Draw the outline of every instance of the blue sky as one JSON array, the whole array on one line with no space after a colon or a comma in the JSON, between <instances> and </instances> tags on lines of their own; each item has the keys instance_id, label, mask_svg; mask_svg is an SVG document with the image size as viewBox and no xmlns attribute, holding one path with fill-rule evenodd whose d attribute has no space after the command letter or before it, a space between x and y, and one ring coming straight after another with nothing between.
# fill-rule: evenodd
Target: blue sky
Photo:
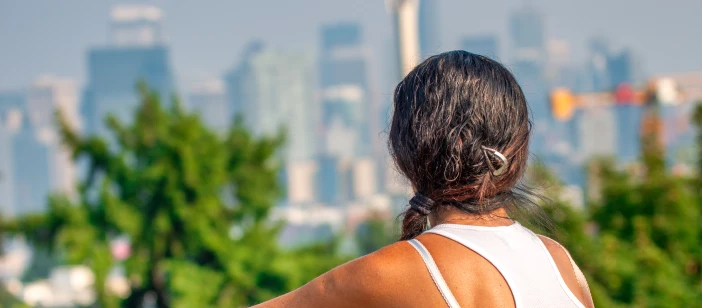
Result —
<instances>
[{"instance_id":1,"label":"blue sky","mask_svg":"<svg viewBox=\"0 0 702 308\"><path fill-rule=\"evenodd\" d=\"M108 40L108 18L110 7L120 3L146 3L161 7L165 12L164 33L171 47L171 60L181 85L201 76L219 76L236 62L244 44L252 39L260 38L275 48L316 51L319 25L337 21L357 21L363 24L366 40L374 50L376 70L383 79L387 74L386 62L392 60L389 49L391 40L390 19L382 0L228 0L174 1L50 0L0 0L0 89L24 88L38 76L47 73L74 78L83 83L85 74L85 55L88 48L105 44ZM702 70L702 17L702 0L601 0L579 1L557 0L531 0L545 15L547 37L570 42L575 60L583 58L586 40L594 35L604 35L617 46L631 48L640 59L646 74ZM524 4L524 0L493 0L487 1L439 0L441 47L447 50L456 48L461 35L493 33L499 36L502 57L508 59L507 20L509 13Z\"/></svg>"}]
</instances>

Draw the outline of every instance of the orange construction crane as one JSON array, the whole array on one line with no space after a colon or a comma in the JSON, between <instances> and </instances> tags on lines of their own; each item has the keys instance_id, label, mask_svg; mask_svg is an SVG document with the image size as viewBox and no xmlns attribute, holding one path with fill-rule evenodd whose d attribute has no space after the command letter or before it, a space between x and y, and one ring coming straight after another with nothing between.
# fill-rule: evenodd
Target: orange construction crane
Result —
<instances>
[{"instance_id":1,"label":"orange construction crane","mask_svg":"<svg viewBox=\"0 0 702 308\"><path fill-rule=\"evenodd\" d=\"M702 101L702 72L697 72L657 77L653 78L643 87L638 89L627 83L620 84L612 92L595 92L575 94L566 88L556 88L551 92L550 97L552 116L558 121L568 121L574 114L577 109L602 107L606 107L616 104L644 105L644 112L640 129L644 147L653 146L661 150L663 142L663 123L660 112L660 105L675 105L693 102Z\"/></svg>"}]
</instances>

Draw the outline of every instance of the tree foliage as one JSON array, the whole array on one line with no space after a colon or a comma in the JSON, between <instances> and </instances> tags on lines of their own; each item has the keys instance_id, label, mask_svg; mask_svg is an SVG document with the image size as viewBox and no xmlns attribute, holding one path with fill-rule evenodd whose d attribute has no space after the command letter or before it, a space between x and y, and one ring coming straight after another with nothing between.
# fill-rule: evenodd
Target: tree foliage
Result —
<instances>
[{"instance_id":1,"label":"tree foliage","mask_svg":"<svg viewBox=\"0 0 702 308\"><path fill-rule=\"evenodd\" d=\"M600 186L598 199L590 201L585 213L557 203L547 208L559 227L557 231L558 237L571 251L573 256L583 269L591 286L596 305L603 307L693 307L702 302L702 176L699 168L695 176L675 176L665 170L661 152L648 152L643 154L642 167L646 171L639 175L619 168L611 161L598 161ZM699 153L698 158L702 163L702 105L698 105L694 120L697 124Z\"/></svg>"},{"instance_id":2,"label":"tree foliage","mask_svg":"<svg viewBox=\"0 0 702 308\"><path fill-rule=\"evenodd\" d=\"M386 217L382 215L373 215L358 226L355 232L355 236L358 246L360 254L365 255L373 252L396 241L399 237L399 232L395 231L399 229L399 225L396 220L392 222L388 222Z\"/></svg>"},{"instance_id":3,"label":"tree foliage","mask_svg":"<svg viewBox=\"0 0 702 308\"><path fill-rule=\"evenodd\" d=\"M63 139L77 160L87 162L88 168L87 178L80 185L78 198L56 195L49 201L49 211L46 215L31 217L9 224L10 228L24 232L33 243L45 243L51 251L59 252L68 264L87 264L95 273L99 305L103 307L140 307L147 296L155 298L157 307L240 307L260 302L293 289L340 263L323 245L290 251L282 250L277 243L279 225L268 220L269 211L282 194L277 180L280 164L277 154L284 140L280 137L253 138L238 119L223 136L212 131L203 124L198 115L185 112L176 99L168 108L163 107L157 94L142 84L138 87L141 103L130 125L109 116L106 122L112 134L107 140L96 136L82 136L71 130L67 123L59 121ZM104 282L111 269L119 265L125 269L131 291L128 297L121 299L110 293ZM116 260L111 252L111 240L125 235L131 243L131 255L125 260Z\"/></svg>"}]
</instances>

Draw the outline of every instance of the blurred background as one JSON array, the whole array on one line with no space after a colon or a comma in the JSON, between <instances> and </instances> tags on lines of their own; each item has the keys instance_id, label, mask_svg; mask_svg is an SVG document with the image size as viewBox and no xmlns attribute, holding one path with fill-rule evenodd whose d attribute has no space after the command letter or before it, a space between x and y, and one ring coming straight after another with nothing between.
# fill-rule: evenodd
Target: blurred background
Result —
<instances>
[{"instance_id":1,"label":"blurred background","mask_svg":"<svg viewBox=\"0 0 702 308\"><path fill-rule=\"evenodd\" d=\"M699 23L702 2L696 0L567 2L550 0L470 1L429 0L345 1L336 0L264 1L24 1L0 0L0 214L4 220L0 269L3 305L54 307L164 307L247 306L286 292L340 263L393 242L398 234L395 219L405 206L411 189L393 168L385 145L394 85L420 60L444 51L462 49L501 61L513 72L525 91L533 116L532 170L526 178L555 202L545 207L557 224L556 232L588 275L598 306L677 307L702 303L700 272L702 234L700 160L699 103L702 99L702 28Z\"/></svg>"}]
</instances>

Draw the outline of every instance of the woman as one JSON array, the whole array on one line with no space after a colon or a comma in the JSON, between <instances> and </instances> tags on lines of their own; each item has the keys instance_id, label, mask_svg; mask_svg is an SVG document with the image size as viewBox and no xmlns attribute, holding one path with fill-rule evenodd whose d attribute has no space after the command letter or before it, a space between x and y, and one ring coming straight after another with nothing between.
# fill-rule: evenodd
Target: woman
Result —
<instances>
[{"instance_id":1,"label":"woman","mask_svg":"<svg viewBox=\"0 0 702 308\"><path fill-rule=\"evenodd\" d=\"M592 307L589 291L581 273L564 248L551 239L537 235L510 218L508 214L533 206L516 187L525 170L528 156L528 143L531 126L525 97L515 79L505 67L490 59L463 51L452 51L432 57L420 64L401 81L394 93L394 113L389 135L389 146L396 165L409 181L416 193L404 215L400 241L371 254L342 265L319 277L299 289L260 305L266 307Z\"/></svg>"}]
</instances>

